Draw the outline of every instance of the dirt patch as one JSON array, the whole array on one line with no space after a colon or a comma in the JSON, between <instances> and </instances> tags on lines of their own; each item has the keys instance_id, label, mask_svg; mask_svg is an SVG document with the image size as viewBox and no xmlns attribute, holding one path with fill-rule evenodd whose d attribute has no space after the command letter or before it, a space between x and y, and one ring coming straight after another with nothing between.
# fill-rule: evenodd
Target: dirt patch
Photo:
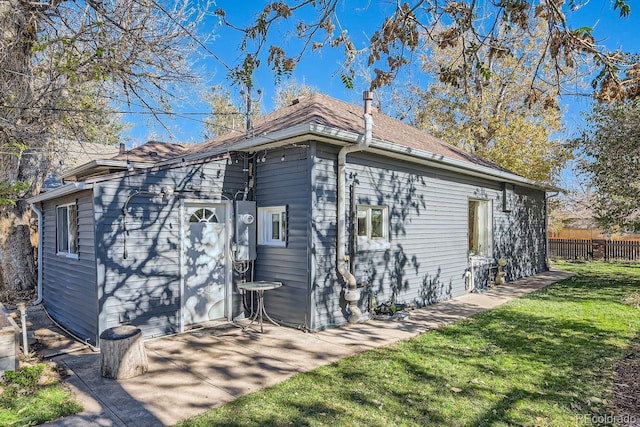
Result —
<instances>
[{"instance_id":1,"label":"dirt patch","mask_svg":"<svg viewBox=\"0 0 640 427\"><path fill-rule=\"evenodd\" d=\"M15 310L19 302L26 302L28 306L29 304L37 298L37 291L36 289L25 291L10 291L3 289L0 292L0 303L2 303L7 310Z\"/></svg>"},{"instance_id":2,"label":"dirt patch","mask_svg":"<svg viewBox=\"0 0 640 427\"><path fill-rule=\"evenodd\" d=\"M618 416L625 416L636 421L628 424L632 426L640 426L640 342L636 342L629 353L620 361L616 369L613 381L613 413Z\"/></svg>"}]
</instances>

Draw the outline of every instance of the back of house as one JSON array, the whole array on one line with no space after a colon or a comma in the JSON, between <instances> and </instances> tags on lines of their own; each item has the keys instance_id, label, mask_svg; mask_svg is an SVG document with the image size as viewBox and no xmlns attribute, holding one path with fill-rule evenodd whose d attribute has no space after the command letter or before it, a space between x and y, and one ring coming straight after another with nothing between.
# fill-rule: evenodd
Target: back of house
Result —
<instances>
[{"instance_id":1,"label":"back of house","mask_svg":"<svg viewBox=\"0 0 640 427\"><path fill-rule=\"evenodd\" d=\"M154 142L109 159L88 163L66 174L67 184L30 200L42 217L41 286L45 307L56 320L87 342L97 345L101 331L127 323L140 327L147 338L182 332L192 327L243 318L251 309L252 298L238 288L239 283L259 281L280 282L284 286L265 292L265 303L270 316L284 324L314 331L368 318L375 306L386 301L419 307L486 287L499 258L505 258L508 281L546 270L546 188L474 156L388 116L315 93L256 121L251 133L235 132L189 147Z\"/></svg>"}]
</instances>

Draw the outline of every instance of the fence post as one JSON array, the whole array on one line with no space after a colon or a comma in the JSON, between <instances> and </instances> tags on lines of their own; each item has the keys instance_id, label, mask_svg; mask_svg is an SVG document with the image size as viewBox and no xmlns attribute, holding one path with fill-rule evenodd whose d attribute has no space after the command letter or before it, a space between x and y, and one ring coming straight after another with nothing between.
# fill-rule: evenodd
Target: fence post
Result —
<instances>
[{"instance_id":1,"label":"fence post","mask_svg":"<svg viewBox=\"0 0 640 427\"><path fill-rule=\"evenodd\" d=\"M593 240L593 258L596 259L604 259L606 262L606 241L604 240Z\"/></svg>"}]
</instances>

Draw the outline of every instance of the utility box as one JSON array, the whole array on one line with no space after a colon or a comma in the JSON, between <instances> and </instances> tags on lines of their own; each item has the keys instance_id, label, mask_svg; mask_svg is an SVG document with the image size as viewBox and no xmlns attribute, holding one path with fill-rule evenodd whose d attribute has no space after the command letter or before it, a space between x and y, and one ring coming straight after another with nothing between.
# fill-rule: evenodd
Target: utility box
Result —
<instances>
[{"instance_id":1,"label":"utility box","mask_svg":"<svg viewBox=\"0 0 640 427\"><path fill-rule=\"evenodd\" d=\"M256 230L256 225L257 221L256 214L256 203L253 201L236 201L235 204L235 261L252 261L256 259L256 241L257 237Z\"/></svg>"},{"instance_id":2,"label":"utility box","mask_svg":"<svg viewBox=\"0 0 640 427\"><path fill-rule=\"evenodd\" d=\"M511 212L514 208L516 200L515 189L515 184L503 182L501 185L502 189L502 211L506 213Z\"/></svg>"}]
</instances>

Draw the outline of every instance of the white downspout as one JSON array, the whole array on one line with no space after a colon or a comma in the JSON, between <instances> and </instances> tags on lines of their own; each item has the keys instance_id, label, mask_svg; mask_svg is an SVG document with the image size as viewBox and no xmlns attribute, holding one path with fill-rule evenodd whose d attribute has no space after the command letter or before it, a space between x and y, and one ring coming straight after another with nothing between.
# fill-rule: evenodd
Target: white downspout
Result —
<instances>
[{"instance_id":1,"label":"white downspout","mask_svg":"<svg viewBox=\"0 0 640 427\"><path fill-rule=\"evenodd\" d=\"M347 231L347 227L346 178L345 174L347 154L354 152L363 151L367 149L371 143L372 137L373 120L371 112L371 107L372 95L368 90L363 93L363 98L365 102L364 119L364 125L365 131L364 138L360 140L358 145L343 146L338 155L337 211L338 221L337 250L337 267L338 271L343 278L347 286L344 290L344 297L348 304L348 323L355 323L359 321L362 314L357 304L360 298L360 292L357 288L356 278L351 274L349 266L350 261L349 257L346 253Z\"/></svg>"},{"instance_id":2,"label":"white downspout","mask_svg":"<svg viewBox=\"0 0 640 427\"><path fill-rule=\"evenodd\" d=\"M41 303L43 299L42 284L43 280L42 263L42 254L43 250L42 245L43 223L42 218L42 211L35 206L35 203L31 203L31 209L35 212L37 216L38 245L37 252L38 250L37 283L37 299L31 304L36 305Z\"/></svg>"}]
</instances>

